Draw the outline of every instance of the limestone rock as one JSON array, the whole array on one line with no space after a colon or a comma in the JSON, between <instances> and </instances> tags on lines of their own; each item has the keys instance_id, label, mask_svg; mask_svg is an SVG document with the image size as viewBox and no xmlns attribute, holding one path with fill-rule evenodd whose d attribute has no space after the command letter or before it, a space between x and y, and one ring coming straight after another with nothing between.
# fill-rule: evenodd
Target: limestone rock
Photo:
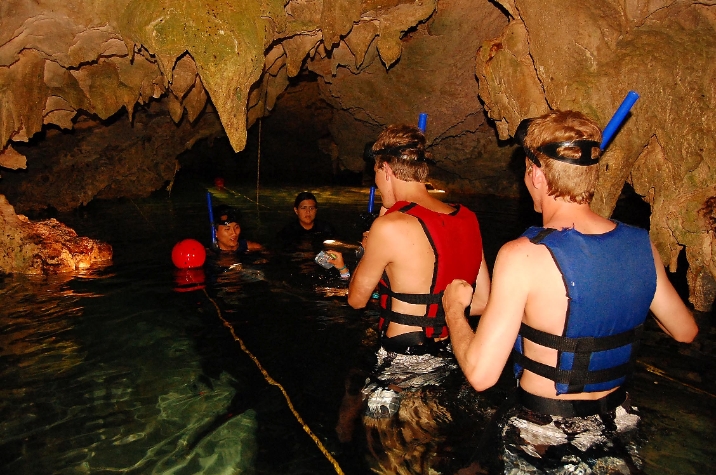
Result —
<instances>
[{"instance_id":1,"label":"limestone rock","mask_svg":"<svg viewBox=\"0 0 716 475\"><path fill-rule=\"evenodd\" d=\"M4 196L0 195L0 273L17 273L47 275L73 272L89 268L94 265L108 264L112 257L112 249L109 244L78 236L76 232L54 219L32 222L23 215L17 215Z\"/></svg>"},{"instance_id":2,"label":"limestone rock","mask_svg":"<svg viewBox=\"0 0 716 475\"><path fill-rule=\"evenodd\" d=\"M692 1L647 3L630 0L615 2L602 0L585 4L567 1L503 0L501 4L513 17L499 37L482 45L478 54L477 68L481 97L491 118L495 120L500 138L507 139L522 118L535 116L550 109L573 109L583 111L604 127L629 90L636 90L641 97L607 150L600 164L600 178L592 208L604 216L610 216L626 181L651 205L651 236L665 264L675 271L678 253L685 247L690 267L691 301L698 310L708 309L716 295L710 246L703 244L714 240L697 213L708 198L716 195L716 90L713 86L716 75L716 37L714 29L714 6ZM696 288L713 290L697 292Z\"/></svg>"}]
</instances>

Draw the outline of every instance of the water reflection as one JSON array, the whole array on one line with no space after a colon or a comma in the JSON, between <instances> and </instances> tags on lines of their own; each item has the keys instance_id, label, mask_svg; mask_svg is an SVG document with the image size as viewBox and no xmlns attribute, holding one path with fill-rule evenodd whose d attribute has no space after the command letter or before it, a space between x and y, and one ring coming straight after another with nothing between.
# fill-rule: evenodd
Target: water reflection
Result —
<instances>
[{"instance_id":1,"label":"water reflection","mask_svg":"<svg viewBox=\"0 0 716 475\"><path fill-rule=\"evenodd\" d=\"M163 193L141 201L93 203L83 214L58 217L82 234L111 243L116 253L112 267L74 276L0 278L0 472L5 473L248 473L336 473L290 413L280 393L264 379L217 318L216 310L203 292L200 275L176 281L169 253L180 238L209 239L204 188L182 188L178 183L170 199ZM345 304L346 283L312 261L320 247L308 242L293 250L280 247L274 235L293 213L291 207L298 188L265 189L257 206L254 190L234 188L230 183L214 199L243 209L242 227L270 250L237 262L230 259L202 268L205 289L272 377L283 384L304 419L339 462L344 473L457 473L474 462L486 422L500 404L513 383L509 373L495 389L478 395L457 378L438 387L406 393L394 418L366 419L360 389L375 364L377 310L354 311ZM632 392L643 417L645 474L697 474L714 472L716 456L714 445L716 412L713 355L715 337L708 316L701 321L702 333L694 346L680 347L663 338L655 324L648 327L639 360L665 372L669 380L638 365ZM456 197L477 212L482 226L488 263L493 262L499 244L518 235L528 224L517 201L486 197ZM334 224L345 242L359 242L360 232L352 218L364 211L369 190L356 188L322 188L315 191L321 204L321 216ZM198 288L176 293L181 282ZM706 392L692 393L682 382Z\"/></svg>"}]
</instances>

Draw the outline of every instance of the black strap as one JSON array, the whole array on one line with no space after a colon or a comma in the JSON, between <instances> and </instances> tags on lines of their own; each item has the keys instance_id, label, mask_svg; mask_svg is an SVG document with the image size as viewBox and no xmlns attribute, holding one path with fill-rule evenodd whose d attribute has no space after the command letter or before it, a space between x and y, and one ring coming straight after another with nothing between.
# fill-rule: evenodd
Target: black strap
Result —
<instances>
[{"instance_id":1,"label":"black strap","mask_svg":"<svg viewBox=\"0 0 716 475\"><path fill-rule=\"evenodd\" d=\"M561 351L575 353L590 353L618 348L638 341L643 331L643 323L633 329L615 335L600 337L585 337L573 338L556 335L535 329L522 322L519 332L521 336L533 342L543 346Z\"/></svg>"},{"instance_id":2,"label":"black strap","mask_svg":"<svg viewBox=\"0 0 716 475\"><path fill-rule=\"evenodd\" d=\"M425 337L423 332L411 332L388 338L383 334L381 334L380 344L387 352L408 355L422 355L429 354L435 356L444 356L449 353L449 340L447 339L437 341Z\"/></svg>"},{"instance_id":3,"label":"black strap","mask_svg":"<svg viewBox=\"0 0 716 475\"><path fill-rule=\"evenodd\" d=\"M405 213L410 210L416 206L417 206L417 203L413 202L411 202L406 205L402 207L397 210L398 212Z\"/></svg>"},{"instance_id":4,"label":"black strap","mask_svg":"<svg viewBox=\"0 0 716 475\"><path fill-rule=\"evenodd\" d=\"M421 294L397 293L392 291L386 287L386 294L405 303L412 304L425 304L423 305L437 304L441 304L444 291L435 294Z\"/></svg>"},{"instance_id":5,"label":"black strap","mask_svg":"<svg viewBox=\"0 0 716 475\"><path fill-rule=\"evenodd\" d=\"M551 233L556 231L556 229L552 228L544 228L540 231L533 237L529 240L534 244L538 244L539 243Z\"/></svg>"},{"instance_id":6,"label":"black strap","mask_svg":"<svg viewBox=\"0 0 716 475\"><path fill-rule=\"evenodd\" d=\"M576 400L554 399L537 396L527 392L521 388L517 388L517 397L520 404L524 407L532 411L543 414L565 417L585 417L598 414L604 414L612 411L624 403L627 397L626 390L622 387L599 399L593 400Z\"/></svg>"},{"instance_id":7,"label":"black strap","mask_svg":"<svg viewBox=\"0 0 716 475\"><path fill-rule=\"evenodd\" d=\"M512 354L514 362L525 369L560 384L569 384L569 393L580 392L584 391L577 388L589 384L603 383L625 377L630 373L633 365L632 361L613 367L600 370L585 371L581 368L579 369L565 370L550 366L533 360L513 349Z\"/></svg>"},{"instance_id":8,"label":"black strap","mask_svg":"<svg viewBox=\"0 0 716 475\"><path fill-rule=\"evenodd\" d=\"M381 315L385 322L394 322L400 324L411 326L416 326L424 328L429 327L435 327L436 333L440 333L437 329L444 327L446 323L444 314L439 314L434 317L410 315L396 312L389 310L382 310Z\"/></svg>"}]
</instances>

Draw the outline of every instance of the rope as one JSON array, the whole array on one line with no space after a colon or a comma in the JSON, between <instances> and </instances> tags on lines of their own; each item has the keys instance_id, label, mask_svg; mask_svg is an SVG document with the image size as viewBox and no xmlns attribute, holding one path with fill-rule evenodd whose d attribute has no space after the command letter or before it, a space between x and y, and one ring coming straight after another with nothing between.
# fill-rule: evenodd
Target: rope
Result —
<instances>
[{"instance_id":1,"label":"rope","mask_svg":"<svg viewBox=\"0 0 716 475\"><path fill-rule=\"evenodd\" d=\"M260 206L267 209L271 209L271 207L261 204L260 204L247 196L237 192L225 187L224 190L227 191L235 196L244 198L245 199L252 203L254 203L258 206Z\"/></svg>"},{"instance_id":2,"label":"rope","mask_svg":"<svg viewBox=\"0 0 716 475\"><path fill-rule=\"evenodd\" d=\"M135 202L130 198L131 203L135 206L139 213L142 217L153 229L156 233L157 230L153 223L149 220L148 220L144 214Z\"/></svg>"},{"instance_id":3,"label":"rope","mask_svg":"<svg viewBox=\"0 0 716 475\"><path fill-rule=\"evenodd\" d=\"M260 169L261 147L262 125L262 120L260 117L258 120L259 124L257 150L257 170L256 193L256 198L257 210L258 212L259 200L259 195L260 173Z\"/></svg>"},{"instance_id":4,"label":"rope","mask_svg":"<svg viewBox=\"0 0 716 475\"><path fill-rule=\"evenodd\" d=\"M323 454L333 466L337 474L343 475L344 473L337 462L315 434L311 430L296 410L287 393L280 383L273 379L263 367L255 356L247 348L241 338L237 336L233 327L223 316L218 304L211 298L204 287L203 291L207 298L214 306L217 312L218 317L222 322L224 326L228 328L235 341L238 342L241 348L250 358L258 368L268 383L279 388L285 399L290 410L304 430L314 442Z\"/></svg>"},{"instance_id":5,"label":"rope","mask_svg":"<svg viewBox=\"0 0 716 475\"><path fill-rule=\"evenodd\" d=\"M641 365L649 372L659 376L670 381L677 383L695 392L712 397L716 398L716 395L706 391L698 388L689 384L678 380L669 376L662 370L653 366L648 364L641 361L636 361Z\"/></svg>"}]
</instances>

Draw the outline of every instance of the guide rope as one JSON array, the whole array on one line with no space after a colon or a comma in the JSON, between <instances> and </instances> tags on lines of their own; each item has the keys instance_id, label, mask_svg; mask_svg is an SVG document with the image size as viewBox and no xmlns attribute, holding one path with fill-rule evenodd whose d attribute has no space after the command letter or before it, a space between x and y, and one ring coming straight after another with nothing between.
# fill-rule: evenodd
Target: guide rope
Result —
<instances>
[{"instance_id":1,"label":"guide rope","mask_svg":"<svg viewBox=\"0 0 716 475\"><path fill-rule=\"evenodd\" d=\"M209 295L205 287L203 291L207 298L214 306L218 316L224 326L228 328L235 341L238 342L241 348L249 357L253 361L269 384L278 387L285 399L290 410L304 430L314 442L323 454L333 466L337 474L342 475L344 474L338 463L315 434L311 430L302 418L295 408L289 396L283 386L271 377L256 357L248 349L242 340L236 333L232 325L224 317L218 305Z\"/></svg>"},{"instance_id":2,"label":"guide rope","mask_svg":"<svg viewBox=\"0 0 716 475\"><path fill-rule=\"evenodd\" d=\"M247 196L235 191L228 188L229 187L224 187L224 191L227 191L235 196L243 198L252 203L254 203L258 206L260 206L267 209L271 209L271 207L263 204L261 204Z\"/></svg>"},{"instance_id":3,"label":"guide rope","mask_svg":"<svg viewBox=\"0 0 716 475\"><path fill-rule=\"evenodd\" d=\"M695 392L712 397L716 397L716 395L679 380L676 379L669 376L662 370L649 364L639 360L637 362L644 367L647 371L651 373L659 376L670 381L677 383Z\"/></svg>"},{"instance_id":4,"label":"guide rope","mask_svg":"<svg viewBox=\"0 0 716 475\"><path fill-rule=\"evenodd\" d=\"M256 188L256 198L257 210L258 212L259 200L259 196L260 174L260 169L261 147L262 125L262 118L258 119L259 124L257 146L257 165Z\"/></svg>"}]
</instances>

